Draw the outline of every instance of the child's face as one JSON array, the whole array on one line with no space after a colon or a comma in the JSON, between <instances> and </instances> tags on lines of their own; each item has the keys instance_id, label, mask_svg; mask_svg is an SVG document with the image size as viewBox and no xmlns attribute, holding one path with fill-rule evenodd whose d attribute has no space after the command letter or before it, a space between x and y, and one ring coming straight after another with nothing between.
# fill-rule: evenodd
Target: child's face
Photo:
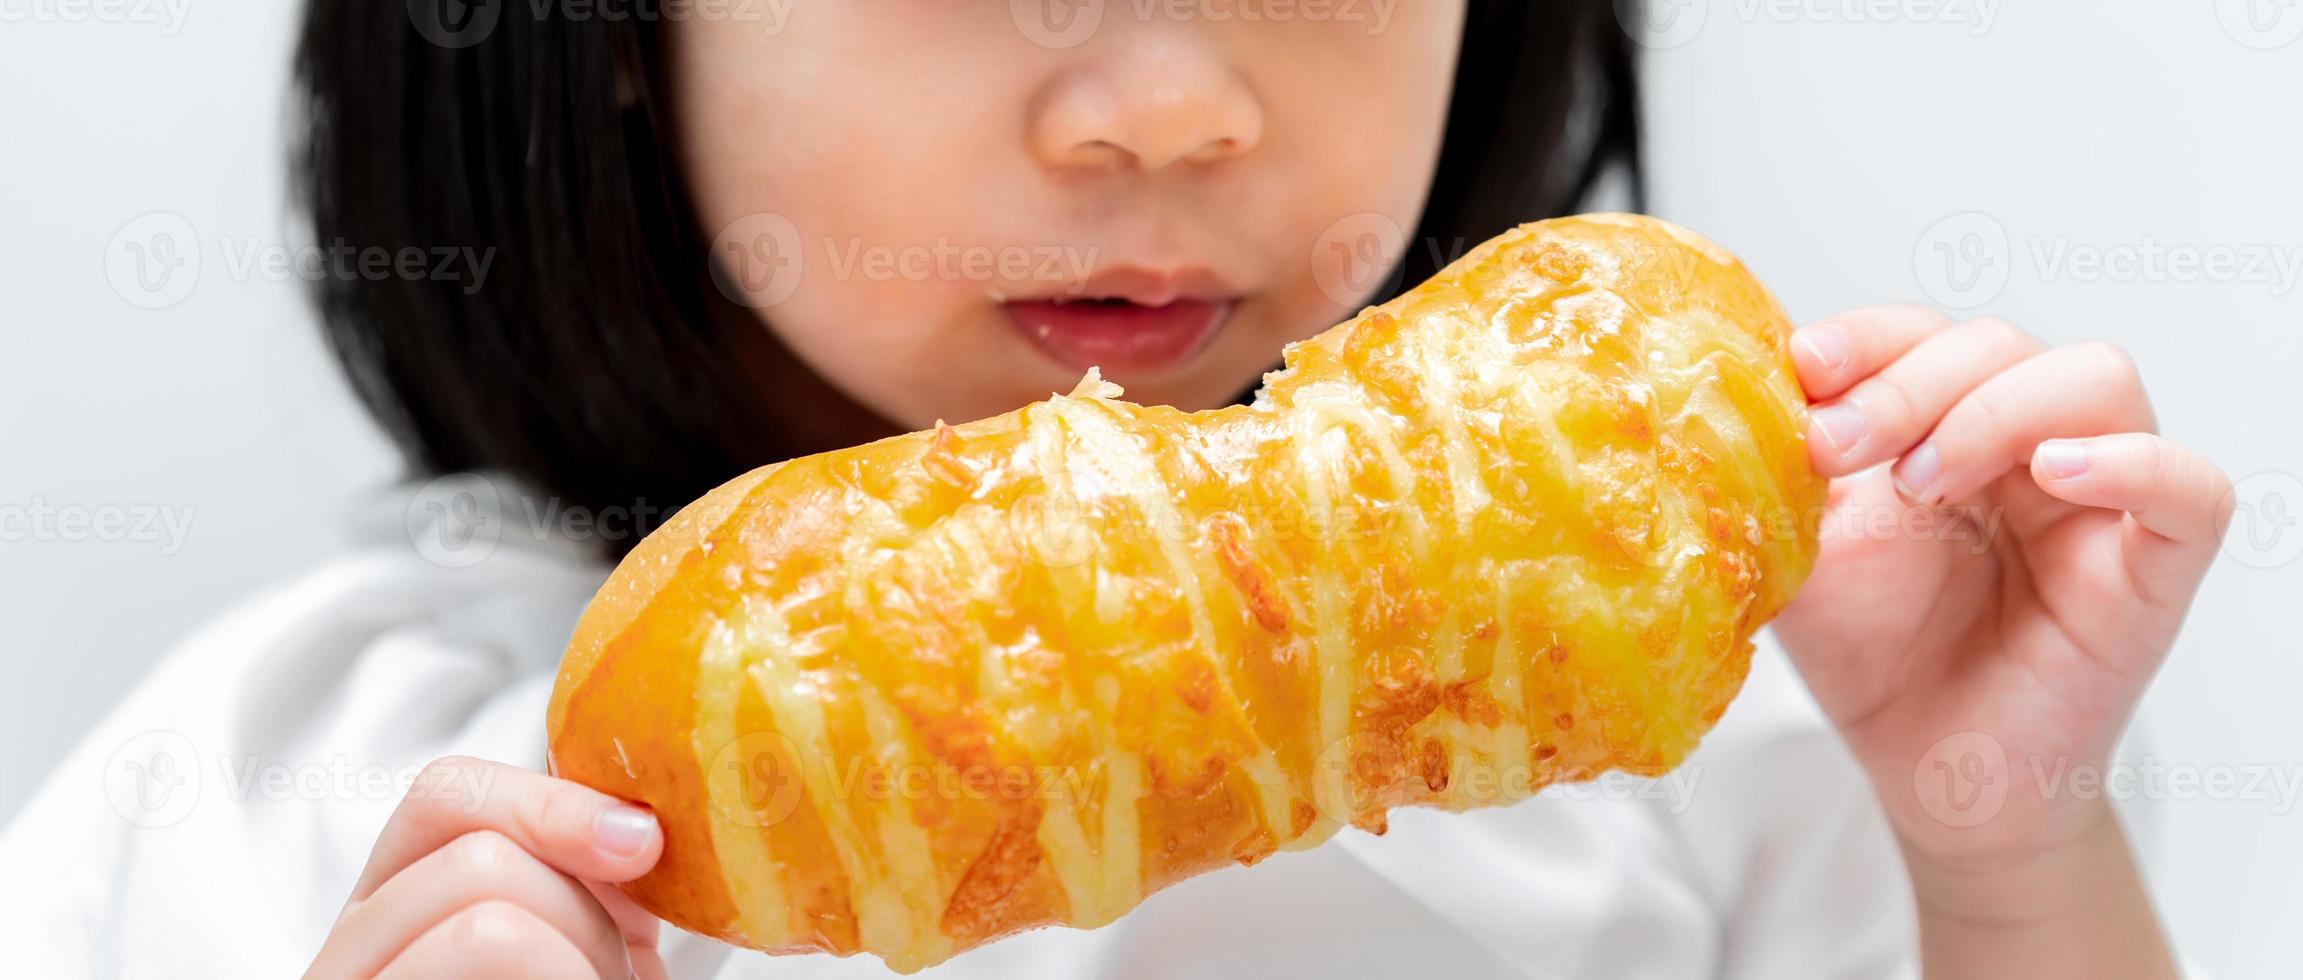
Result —
<instances>
[{"instance_id":1,"label":"child's face","mask_svg":"<svg viewBox=\"0 0 2303 980\"><path fill-rule=\"evenodd\" d=\"M1138 400L1200 409L1230 400L1275 364L1280 347L1346 318L1365 298L1334 287L1346 262L1335 228L1414 227L1437 160L1464 13L1464 0L1285 6L1286 15L1242 16L1281 5L1133 0L851 0L804 6L773 35L758 21L692 18L670 27L677 117L700 221L733 288L807 365L864 405L907 428L996 414L1071 386L1094 364ZM1101 16L1084 40L1074 41L1093 9Z\"/></svg>"}]
</instances>

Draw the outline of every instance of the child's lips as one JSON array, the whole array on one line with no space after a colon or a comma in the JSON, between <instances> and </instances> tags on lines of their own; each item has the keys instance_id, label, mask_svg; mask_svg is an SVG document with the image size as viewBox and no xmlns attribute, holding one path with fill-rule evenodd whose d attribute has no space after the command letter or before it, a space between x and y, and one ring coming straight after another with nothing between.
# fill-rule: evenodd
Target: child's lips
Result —
<instances>
[{"instance_id":1,"label":"child's lips","mask_svg":"<svg viewBox=\"0 0 2303 980\"><path fill-rule=\"evenodd\" d=\"M1023 336L1065 366L1083 372L1094 366L1118 377L1162 374L1185 366L1205 350L1227 322L1237 303L1234 299L1179 298L1156 306L1125 299L1074 301L1035 300L1002 303L1003 312Z\"/></svg>"}]
</instances>

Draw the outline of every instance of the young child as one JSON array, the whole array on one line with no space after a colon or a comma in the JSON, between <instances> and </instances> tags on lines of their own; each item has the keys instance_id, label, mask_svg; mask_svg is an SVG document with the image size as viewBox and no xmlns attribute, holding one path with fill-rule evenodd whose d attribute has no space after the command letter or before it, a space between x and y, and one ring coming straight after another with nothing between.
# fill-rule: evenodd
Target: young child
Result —
<instances>
[{"instance_id":1,"label":"young child","mask_svg":"<svg viewBox=\"0 0 2303 980\"><path fill-rule=\"evenodd\" d=\"M299 64L309 121L302 187L322 241L494 249L486 288L415 278L329 280L321 311L353 384L424 474L477 473L460 492L412 500L376 545L229 614L181 648L72 756L0 845L23 976L737 977L881 975L872 958L764 957L664 930L613 887L646 872L663 848L651 813L541 774L544 703L561 645L612 556L665 510L757 464L1021 406L1100 367L1135 399L1208 409L1248 392L1281 351L1514 223L1577 209L1602 173L1637 168L1630 53L1609 3L1484 0L1290 7L1290 16L1213 16L1230 5L848 1L639 6L649 17L510 3L429 17L426 4L313 3ZM2050 348L2006 322L1879 305L1804 326L1792 347L1814 410L1809 445L1838 515L1813 578L1761 647L1747 689L1687 768L1656 784L1611 779L1498 811L1394 813L1391 829L1187 881L1103 930L1031 932L958 957L937 975L1525 975L1575 977L2173 976L2176 967L2110 805L2035 785L2033 761L2102 766L2175 634L2232 506L2228 482L2204 459L2158 437L2134 367L2105 344ZM1989 515L1969 525L1925 521L1941 508Z\"/></svg>"}]
</instances>

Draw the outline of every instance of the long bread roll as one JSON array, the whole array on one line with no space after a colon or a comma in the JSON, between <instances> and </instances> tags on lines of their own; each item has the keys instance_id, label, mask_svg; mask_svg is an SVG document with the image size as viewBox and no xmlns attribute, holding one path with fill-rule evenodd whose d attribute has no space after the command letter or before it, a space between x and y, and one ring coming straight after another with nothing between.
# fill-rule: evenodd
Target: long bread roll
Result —
<instances>
[{"instance_id":1,"label":"long bread roll","mask_svg":"<svg viewBox=\"0 0 2303 980\"><path fill-rule=\"evenodd\" d=\"M1787 602L1812 564L1823 485L1806 463L1803 400L1788 362L1786 315L1734 257L1685 229L1641 216L1594 215L1527 225L1482 246L1408 294L1290 349L1254 404L1196 413L1130 404L1092 375L1078 390L1006 415L773 465L734 480L685 509L626 558L580 619L549 709L550 746L556 774L653 807L668 834L662 863L625 889L649 910L684 928L773 952L873 953L908 973L1009 933L1047 925L1102 926L1181 878L1321 843L1347 824L1380 834L1391 806L1493 806L1612 769L1658 775L1684 759L1742 685L1753 632Z\"/></svg>"}]
</instances>

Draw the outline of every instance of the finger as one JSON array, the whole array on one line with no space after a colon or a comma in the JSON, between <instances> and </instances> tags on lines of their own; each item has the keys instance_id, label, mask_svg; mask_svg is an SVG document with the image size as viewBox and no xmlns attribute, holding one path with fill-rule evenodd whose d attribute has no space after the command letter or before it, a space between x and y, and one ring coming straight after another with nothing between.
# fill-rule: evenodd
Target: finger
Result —
<instances>
[{"instance_id":1,"label":"finger","mask_svg":"<svg viewBox=\"0 0 2303 980\"><path fill-rule=\"evenodd\" d=\"M1959 399L1991 377L2039 352L2044 345L2003 320L1986 318L1955 326L1927 338L1907 353L1860 382L1839 399L1813 408L1807 440L1812 462L1826 476L1842 476L1900 456L1915 445Z\"/></svg>"},{"instance_id":2,"label":"finger","mask_svg":"<svg viewBox=\"0 0 2303 980\"><path fill-rule=\"evenodd\" d=\"M524 909L506 902L484 902L460 911L423 934L377 975L377 980L439 980L445 978L536 980L602 977L570 940Z\"/></svg>"},{"instance_id":3,"label":"finger","mask_svg":"<svg viewBox=\"0 0 2303 980\"><path fill-rule=\"evenodd\" d=\"M653 980L663 975L663 968L657 952L662 926L657 917L643 909L616 885L593 881L583 881L583 885L615 922L624 938L634 971L643 980ZM655 969L650 973L651 963Z\"/></svg>"},{"instance_id":4,"label":"finger","mask_svg":"<svg viewBox=\"0 0 2303 980\"><path fill-rule=\"evenodd\" d=\"M2236 505L2231 480L2209 460L2163 437L2144 433L2125 433L2085 439L2057 440L2040 445L2030 461L2031 474L2045 492L2071 503L2128 513L2121 550L2131 580L2147 600L2177 609L2189 597L2210 566Z\"/></svg>"},{"instance_id":5,"label":"finger","mask_svg":"<svg viewBox=\"0 0 2303 980\"><path fill-rule=\"evenodd\" d=\"M1792 359L1800 381L1811 400L1820 401L1837 395L1891 363L1926 339L1953 325L1951 317L1931 307L1907 304L1864 307L1839 313L1797 330L1791 340Z\"/></svg>"},{"instance_id":6,"label":"finger","mask_svg":"<svg viewBox=\"0 0 2303 980\"><path fill-rule=\"evenodd\" d=\"M652 813L576 784L511 766L464 758L447 758L427 766L387 823L353 892L352 901L364 900L393 875L457 837L476 830L496 830L558 871L587 880L623 882L643 875L660 857L663 836Z\"/></svg>"},{"instance_id":7,"label":"finger","mask_svg":"<svg viewBox=\"0 0 2303 980\"><path fill-rule=\"evenodd\" d=\"M499 832L484 830L466 834L422 858L386 882L367 900L353 905L339 918L313 970L318 975L370 976L427 931L461 911L484 902L502 901L523 909L572 942L604 977L627 974L626 947L631 938L584 884L549 867Z\"/></svg>"},{"instance_id":8,"label":"finger","mask_svg":"<svg viewBox=\"0 0 2303 980\"><path fill-rule=\"evenodd\" d=\"M1960 399L1919 445L1907 451L1893 469L1896 485L1908 501L1924 505L1964 499L2024 463L2040 443L2048 439L2151 430L2156 425L2139 373L2126 354L2111 344L2089 343L2051 349L1993 376Z\"/></svg>"},{"instance_id":9,"label":"finger","mask_svg":"<svg viewBox=\"0 0 2303 980\"><path fill-rule=\"evenodd\" d=\"M1984 518L1995 534L2002 531L2018 538L2031 538L2043 533L2079 508L2042 490L2028 470L2012 470L1986 488L1975 498L1981 506Z\"/></svg>"}]
</instances>

